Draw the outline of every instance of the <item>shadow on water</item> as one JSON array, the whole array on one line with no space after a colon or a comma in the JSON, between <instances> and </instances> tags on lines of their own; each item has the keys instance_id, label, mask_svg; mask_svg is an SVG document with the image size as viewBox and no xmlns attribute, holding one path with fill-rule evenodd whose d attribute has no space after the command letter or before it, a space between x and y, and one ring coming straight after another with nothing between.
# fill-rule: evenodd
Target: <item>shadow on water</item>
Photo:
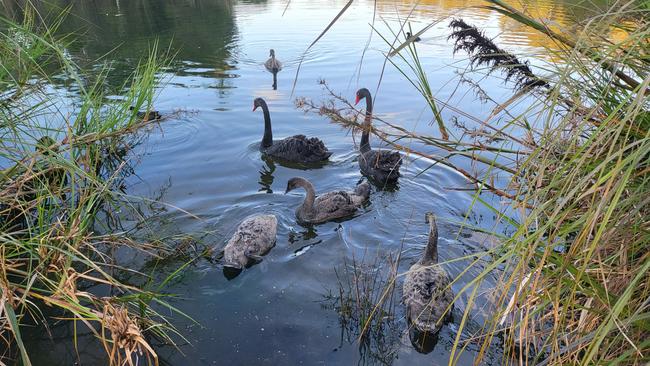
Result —
<instances>
[{"instance_id":1,"label":"shadow on water","mask_svg":"<svg viewBox=\"0 0 650 366\"><path fill-rule=\"evenodd\" d=\"M229 281L234 279L240 275L243 271L243 269L241 268L236 268L232 267L224 266L222 271L225 278Z\"/></svg>"},{"instance_id":2,"label":"shadow on water","mask_svg":"<svg viewBox=\"0 0 650 366\"><path fill-rule=\"evenodd\" d=\"M273 73L272 71L273 78L273 82L272 86L273 90L277 90L277 73L279 72L275 71Z\"/></svg>"},{"instance_id":3,"label":"shadow on water","mask_svg":"<svg viewBox=\"0 0 650 366\"><path fill-rule=\"evenodd\" d=\"M303 171L322 168L330 164L329 160L313 162L308 163L288 161L280 158L272 157L263 153L262 154L262 159L266 162L273 161L271 162L276 163L281 166L290 169L303 170Z\"/></svg>"},{"instance_id":4,"label":"shadow on water","mask_svg":"<svg viewBox=\"0 0 650 366\"><path fill-rule=\"evenodd\" d=\"M400 179L396 179L388 181L378 181L369 176L364 176L368 181L374 187L379 191L381 191L393 193L398 191L400 187L399 180Z\"/></svg>"},{"instance_id":5,"label":"shadow on water","mask_svg":"<svg viewBox=\"0 0 650 366\"><path fill-rule=\"evenodd\" d=\"M292 244L302 241L307 241L318 237L318 233L315 226L308 226L303 228L303 230L299 232L290 232L288 239L289 243Z\"/></svg>"},{"instance_id":6,"label":"shadow on water","mask_svg":"<svg viewBox=\"0 0 650 366\"><path fill-rule=\"evenodd\" d=\"M274 180L273 172L274 174L276 167L274 161L268 157L262 156L262 160L264 161L264 165L259 172L260 174L260 178L259 183L261 187L258 191L267 193L272 194L273 192L272 187Z\"/></svg>"},{"instance_id":7,"label":"shadow on water","mask_svg":"<svg viewBox=\"0 0 650 366\"><path fill-rule=\"evenodd\" d=\"M439 339L438 333L433 334L425 332L421 332L416 329L412 327L409 331L409 337L414 348L420 353L424 354L428 354L432 352L437 344Z\"/></svg>"},{"instance_id":8,"label":"shadow on water","mask_svg":"<svg viewBox=\"0 0 650 366\"><path fill-rule=\"evenodd\" d=\"M281 159L273 158L265 154L261 154L261 159L264 163L264 164L259 171L260 175L259 183L260 185L259 192L274 193L272 186L275 180L274 173L277 169L276 164L286 168L307 171L309 170L323 168L330 162L328 161L309 163L300 163L285 161Z\"/></svg>"}]
</instances>

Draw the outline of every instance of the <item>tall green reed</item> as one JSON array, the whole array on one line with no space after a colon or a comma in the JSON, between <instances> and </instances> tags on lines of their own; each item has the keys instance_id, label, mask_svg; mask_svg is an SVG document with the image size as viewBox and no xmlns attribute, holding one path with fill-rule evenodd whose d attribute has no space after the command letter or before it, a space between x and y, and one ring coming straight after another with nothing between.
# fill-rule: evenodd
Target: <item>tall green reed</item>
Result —
<instances>
[{"instance_id":1,"label":"tall green reed","mask_svg":"<svg viewBox=\"0 0 650 366\"><path fill-rule=\"evenodd\" d=\"M479 345L477 365L499 339L511 358L503 361L524 364L645 364L650 358L650 336L648 302L650 278L650 162L650 66L648 62L650 31L648 7L636 1L615 2L608 10L577 25L573 32L563 32L519 9L499 0L489 0L484 7L500 13L549 38L547 53L553 62L538 61L534 68L498 47L478 29L456 19L450 32L458 52L469 52L470 70L460 75L460 81L476 89L483 100L494 104L492 113L484 119L473 118L458 108L438 100L429 85L415 44L408 40L392 47L402 30L382 36L389 48L385 56L430 105L441 136L417 134L374 116L389 129L374 128L372 132L380 139L409 154L426 157L457 170L477 186L471 205L482 204L515 230L513 234L487 253L492 262L460 290L467 301L448 364L455 364L470 345ZM332 101L320 104L300 98L298 107L324 115L346 127L359 128L358 113L348 101L328 88ZM498 277L491 317L469 340L461 340L478 297L477 292L487 277ZM515 82L512 98L499 102L489 96L472 77L472 71L482 75L501 71ZM478 129L455 126L462 136L449 139L443 128L451 123L439 120L438 104L455 110L477 125ZM479 174L463 170L451 157L466 158L483 168ZM494 206L480 196L488 192L507 199L508 205ZM496 185L505 172L510 178L506 185ZM518 111L513 106L525 99L528 107ZM421 144L406 146L400 142L405 139ZM491 122L498 118L505 123L495 127ZM608 37L615 32L620 37Z\"/></svg>"},{"instance_id":2,"label":"tall green reed","mask_svg":"<svg viewBox=\"0 0 650 366\"><path fill-rule=\"evenodd\" d=\"M155 257L162 250L157 243L139 242L97 232L99 210L104 215L120 205L119 187L123 171L129 165L117 151L128 152L130 135L152 123L138 117L138 110L151 108L159 72L168 58L155 42L149 51L149 56L137 65L133 73L120 91L107 89L108 65L90 76L80 69L66 51L66 38L56 37L56 28L66 14L44 19L34 8L26 5L21 21L0 18L0 145L0 243L0 341L6 343L4 349L17 348L20 362L30 365L29 350L21 334L23 324L48 322L50 316L61 317L74 325L85 324L102 345L111 364L134 364L138 356L152 364L158 364L156 352L150 345L148 335L173 344L172 336L179 336L166 318L156 311L151 303L173 310L158 293L140 288L119 280L113 275L122 268L110 255L112 248L121 247ZM77 90L74 108L65 113L52 113L51 107L63 102L60 96L48 89L53 75L65 75L68 87ZM89 284L110 288L116 295L103 298L88 291ZM114 92L123 94L119 100L106 98ZM10 353L0 357L14 357Z\"/></svg>"}]
</instances>

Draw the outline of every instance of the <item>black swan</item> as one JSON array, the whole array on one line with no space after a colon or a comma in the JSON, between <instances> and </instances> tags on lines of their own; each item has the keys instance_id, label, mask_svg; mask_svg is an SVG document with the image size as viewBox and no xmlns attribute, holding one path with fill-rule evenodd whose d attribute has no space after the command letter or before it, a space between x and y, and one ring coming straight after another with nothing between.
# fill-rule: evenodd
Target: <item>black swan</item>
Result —
<instances>
[{"instance_id":1,"label":"black swan","mask_svg":"<svg viewBox=\"0 0 650 366\"><path fill-rule=\"evenodd\" d=\"M238 227L236 231L228 242L224 249L224 267L236 269L242 269L251 265L255 262L261 260L262 255L266 254L276 243L277 223L277 218L273 215L256 215L245 219Z\"/></svg>"},{"instance_id":2,"label":"black swan","mask_svg":"<svg viewBox=\"0 0 650 366\"><path fill-rule=\"evenodd\" d=\"M428 244L422 257L419 261L411 266L405 277L403 288L402 301L406 307L407 320L417 331L430 334L435 334L442 328L442 323L450 318L453 306L454 294L450 287L451 279L447 273L438 263L438 254L437 250L438 234L435 216L431 213L427 213L425 218L430 227L429 232ZM448 307L451 308L446 312Z\"/></svg>"},{"instance_id":3,"label":"black swan","mask_svg":"<svg viewBox=\"0 0 650 366\"><path fill-rule=\"evenodd\" d=\"M305 189L306 195L304 202L300 205L296 211L296 216L300 224L319 224L328 221L349 216L355 213L362 203L369 198L370 191L370 187L368 183L364 182L358 185L353 192L341 191L335 191L329 192L316 196L313 185L306 179L299 177L289 179L285 194L294 189L301 187Z\"/></svg>"},{"instance_id":4,"label":"black swan","mask_svg":"<svg viewBox=\"0 0 650 366\"><path fill-rule=\"evenodd\" d=\"M400 175L399 170L402 163L401 155L397 152L385 150L372 150L369 143L369 135L371 127L371 117L373 106L371 95L367 88L362 88L357 91L355 104L358 104L360 100L366 99L366 115L363 126L363 131L360 143L360 147L359 164L361 172L375 181L383 184L397 180Z\"/></svg>"},{"instance_id":5,"label":"black swan","mask_svg":"<svg viewBox=\"0 0 650 366\"><path fill-rule=\"evenodd\" d=\"M278 60L276 59L275 55L275 51L272 49L270 49L270 57L265 63L265 68L270 72L275 73L279 72L282 68L282 63Z\"/></svg>"},{"instance_id":6,"label":"black swan","mask_svg":"<svg viewBox=\"0 0 650 366\"><path fill-rule=\"evenodd\" d=\"M320 139L316 138L308 138L303 135L296 135L277 141L273 141L271 122L268 108L266 102L261 98L256 98L254 102L253 112L260 106L263 110L265 126L264 135L261 144L260 149L264 154L273 158L277 158L285 161L297 163L313 163L325 161L333 154L328 150Z\"/></svg>"},{"instance_id":7,"label":"black swan","mask_svg":"<svg viewBox=\"0 0 650 366\"><path fill-rule=\"evenodd\" d=\"M422 41L421 40L421 38L418 36L416 37L411 41L416 42ZM411 38L412 36L411 32L406 32L407 38L407 40Z\"/></svg>"}]
</instances>

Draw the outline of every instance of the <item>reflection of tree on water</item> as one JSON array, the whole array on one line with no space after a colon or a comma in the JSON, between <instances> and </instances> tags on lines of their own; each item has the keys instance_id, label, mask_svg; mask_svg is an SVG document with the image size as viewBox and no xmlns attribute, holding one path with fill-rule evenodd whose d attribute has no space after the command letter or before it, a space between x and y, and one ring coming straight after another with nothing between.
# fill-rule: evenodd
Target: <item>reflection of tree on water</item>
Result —
<instances>
[{"instance_id":1,"label":"reflection of tree on water","mask_svg":"<svg viewBox=\"0 0 650 366\"><path fill-rule=\"evenodd\" d=\"M220 71L230 69L226 61L230 58L233 48L233 39L236 33L231 0L167 0L123 1L105 0L83 1L54 0L45 2L33 2L34 6L43 14L60 14L64 8L71 6L70 13L56 30L60 35L83 34L68 49L79 65L90 67L94 66L108 54L112 62L113 70L108 81L115 87L121 87L141 58L147 56L154 38L158 39L161 50L170 46L176 60L197 63L188 67L207 67ZM0 0L0 9L15 19L21 19L26 0ZM180 62L171 66L175 69L189 66Z\"/></svg>"}]
</instances>

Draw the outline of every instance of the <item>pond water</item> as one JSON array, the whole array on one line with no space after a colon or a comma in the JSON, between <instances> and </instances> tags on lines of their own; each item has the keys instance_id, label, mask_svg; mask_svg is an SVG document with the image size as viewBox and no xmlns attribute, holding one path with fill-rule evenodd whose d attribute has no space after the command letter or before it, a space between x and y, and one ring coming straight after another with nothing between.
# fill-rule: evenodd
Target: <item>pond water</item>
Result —
<instances>
[{"instance_id":1,"label":"pond water","mask_svg":"<svg viewBox=\"0 0 650 366\"><path fill-rule=\"evenodd\" d=\"M354 326L344 325L326 294L339 292L339 281L352 261L369 263L402 252L399 273L417 260L426 242L425 212L432 211L439 217L441 262L481 252L491 245L489 237L459 229L462 222L506 235L509 229L496 221L492 211L473 204L472 186L458 173L424 159L406 158L398 188L390 190L373 189L369 204L350 220L305 228L295 222L294 211L304 197L301 190L284 195L287 179L298 175L312 180L318 192L352 187L360 181L355 143L360 138L319 116L296 110L293 100L300 95L319 101L327 97L318 81L323 78L334 91L352 100L358 87L368 87L376 95L375 114L413 131L439 136L439 131L423 98L383 57L388 46L369 28L372 20L383 34L410 14L412 2L387 0L355 1L333 28L305 54L293 95L291 90L302 53L347 2L336 0L288 1L164 0L119 1L98 0L73 2L53 1L62 6L72 4L71 13L58 31L79 34L79 40L70 47L70 53L84 68L99 64L107 53L112 62L111 84L120 85L155 39L175 52L173 64L162 74L155 108L169 117L128 155L134 172L127 180L126 193L161 202L141 207L145 219L125 212L122 227L139 229L134 235L147 239L189 236L199 246L222 248L240 220L254 213L274 213L279 221L277 244L262 261L229 281L218 265L204 259L194 261L163 290L174 295L169 302L197 323L161 309L189 342L177 348L159 345L156 349L163 365L236 364L446 364L464 307L464 295L456 305L453 321L445 325L432 352L422 355L409 342L402 306L396 302L393 322L381 344L360 348ZM492 106L481 103L470 89L458 83L458 72L466 67L466 54L454 56L447 25L454 15L486 30L505 49L530 58L543 54L544 38L487 9L475 7L479 1L424 0L411 15L410 24L416 31L435 21L416 46L437 97L481 120L490 114ZM263 114L251 111L254 97L263 97L268 102L276 138L302 133L320 137L333 153L330 163L319 169L298 170L263 160L257 148L263 134ZM36 328L26 330L33 364L68 365L77 361L77 350L83 364L104 363L104 353L90 333L80 329L76 352L68 324L50 324L49 334ZM541 0L526 2L535 12L557 26L565 26L586 11L570 1ZM132 258L127 266L153 275L154 286L185 262L181 259L152 264L147 258ZM277 76L277 90L272 89L272 77L263 66L271 47L286 67ZM490 77L480 84L497 99L509 97L512 90L497 77ZM469 259L444 264L453 278L466 269ZM480 267L466 272L453 286L456 293L479 272ZM448 107L441 112L446 121L466 118ZM471 365L474 351L471 344L458 363ZM13 1L2 1L6 12L18 11ZM501 352L496 344L487 360L497 360ZM483 321L479 310L470 322L475 327ZM485 194L484 200L499 206L499 199ZM461 166L474 170L471 162L459 160ZM414 145L436 155L443 152ZM482 292L488 292L492 282L488 279ZM395 295L402 293L400 281ZM371 138L374 147L382 145Z\"/></svg>"}]
</instances>

